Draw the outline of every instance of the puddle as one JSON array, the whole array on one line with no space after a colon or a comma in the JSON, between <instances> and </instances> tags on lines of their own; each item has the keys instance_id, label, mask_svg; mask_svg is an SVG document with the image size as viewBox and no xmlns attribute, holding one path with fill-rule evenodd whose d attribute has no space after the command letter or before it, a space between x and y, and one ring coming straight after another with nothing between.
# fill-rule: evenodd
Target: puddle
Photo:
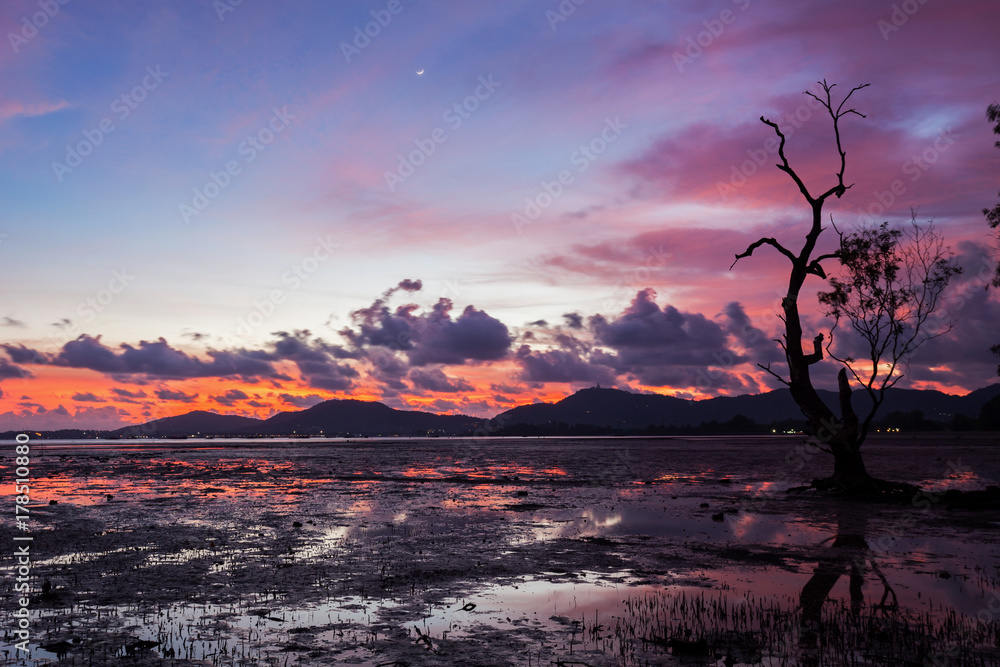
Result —
<instances>
[{"instance_id":1,"label":"puddle","mask_svg":"<svg viewBox=\"0 0 1000 667\"><path fill-rule=\"evenodd\" d=\"M674 664L672 640L688 629L740 663L780 664L769 638L781 635L794 651L813 651L810 624L854 632L858 616L917 646L923 636L968 652L954 664L1000 664L999 659L974 647L985 640L968 622L978 615L1000 619L1000 525L997 517L902 507L866 507L788 498L774 478L794 440L660 439L656 440L416 440L371 442L187 443L180 449L150 443L95 449L49 446L33 468L38 505L32 505L36 583L48 579L56 593L32 606L39 644L71 643L63 664L157 664L164 655L231 665L433 664L602 665ZM871 457L873 465L896 465L894 477L935 487L979 488L991 479L1000 451L969 444L955 447L971 472L950 473L935 447L889 448ZM878 665L880 657L853 647L836 658ZM54 663L57 654L38 649L31 664ZM0 519L0 539L10 539L10 517ZM880 607L888 585L897 607ZM10 605L4 604L0 621L11 628ZM753 623L735 625L753 607Z\"/></svg>"}]
</instances>

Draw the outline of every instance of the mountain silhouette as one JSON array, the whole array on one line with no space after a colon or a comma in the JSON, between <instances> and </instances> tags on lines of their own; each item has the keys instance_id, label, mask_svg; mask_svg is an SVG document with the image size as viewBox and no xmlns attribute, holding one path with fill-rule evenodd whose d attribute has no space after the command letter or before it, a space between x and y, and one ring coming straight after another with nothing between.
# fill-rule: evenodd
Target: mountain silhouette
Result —
<instances>
[{"instance_id":1,"label":"mountain silhouette","mask_svg":"<svg viewBox=\"0 0 1000 667\"><path fill-rule=\"evenodd\" d=\"M485 420L462 415L439 415L434 413L394 409L381 403L348 399L338 399L323 402L304 410L279 413L257 425L244 429L264 435L328 435L456 435L470 433L483 424Z\"/></svg>"},{"instance_id":2,"label":"mountain silhouette","mask_svg":"<svg viewBox=\"0 0 1000 667\"><path fill-rule=\"evenodd\" d=\"M202 410L198 410L184 414L158 419L140 425L121 428L110 432L110 437L184 437L190 435L221 435L235 433L262 423L257 419L233 415L222 415Z\"/></svg>"},{"instance_id":3,"label":"mountain silhouette","mask_svg":"<svg viewBox=\"0 0 1000 667\"><path fill-rule=\"evenodd\" d=\"M175 438L196 436L325 436L329 437L416 436L453 436L495 434L521 435L518 426L535 427L562 425L599 428L609 432L640 431L649 428L695 428L705 424L733 422L746 425L801 421L802 415L786 388L761 394L693 400L654 394L638 394L618 389L594 387L581 390L557 402L526 404L501 413L491 420L461 415L443 415L420 411L394 409L379 402L344 399L329 400L300 411L281 412L265 420L231 415L222 415L201 410L110 431L67 429L36 434L47 438ZM985 405L1000 401L1000 384L996 384L959 397L932 390L890 389L876 419L883 419L892 413L921 413L924 420L946 424L959 415L975 420ZM872 404L866 394L856 390L853 398L855 409L863 415ZM838 404L836 392L819 390L819 394L832 408ZM13 439L20 430L0 434L0 438Z\"/></svg>"},{"instance_id":4,"label":"mountain silhouette","mask_svg":"<svg viewBox=\"0 0 1000 667\"><path fill-rule=\"evenodd\" d=\"M746 417L759 424L803 419L802 414L786 388L761 394L693 400L653 394L635 394L621 390L595 387L581 390L555 403L540 403L515 407L498 415L495 420L504 426L557 424L580 425L621 429L642 429L651 425L657 427L693 427L710 422L727 422L737 417ZM960 414L974 419L987 401L1000 394L1000 383L962 396L954 396L931 390L889 389L876 418L883 418L890 413L920 411L929 420L945 422ZM872 404L866 393L855 391L852 402L858 414L865 414ZM839 401L836 392L819 390L820 397L835 410Z\"/></svg>"}]
</instances>

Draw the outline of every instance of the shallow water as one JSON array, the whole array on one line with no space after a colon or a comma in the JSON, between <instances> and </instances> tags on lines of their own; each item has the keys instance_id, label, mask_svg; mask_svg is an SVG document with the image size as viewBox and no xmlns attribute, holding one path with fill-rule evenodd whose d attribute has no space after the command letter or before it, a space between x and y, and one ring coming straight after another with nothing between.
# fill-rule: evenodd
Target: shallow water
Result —
<instances>
[{"instance_id":1,"label":"shallow water","mask_svg":"<svg viewBox=\"0 0 1000 667\"><path fill-rule=\"evenodd\" d=\"M332 659L372 665L398 660L419 664L539 664L576 659L592 664L666 664L675 658L661 640L622 634L641 620L648 635L667 630L662 617L648 625L654 596L702 592L738 606L751 596L795 608L817 567L842 569L823 611L850 602L849 564L863 562L862 593L868 606L879 603L888 584L898 600L898 613L945 619L952 613L999 618L1000 516L920 506L877 507L788 496L784 489L828 472L830 462L818 454L803 463L800 437L568 439L425 439L235 442L214 440L119 443L50 443L33 448L31 526L35 588L48 578L58 594L32 602L34 645L76 640L61 664L119 658L139 639L159 644L129 661L158 661L166 652L211 664L329 664ZM1000 447L995 439L896 438L870 441L867 462L872 473L934 490L983 488L1000 477ZM29 664L47 664L56 654L36 649ZM12 520L4 516L0 539L12 540ZM11 604L4 603L3 622L12 628Z\"/></svg>"}]
</instances>

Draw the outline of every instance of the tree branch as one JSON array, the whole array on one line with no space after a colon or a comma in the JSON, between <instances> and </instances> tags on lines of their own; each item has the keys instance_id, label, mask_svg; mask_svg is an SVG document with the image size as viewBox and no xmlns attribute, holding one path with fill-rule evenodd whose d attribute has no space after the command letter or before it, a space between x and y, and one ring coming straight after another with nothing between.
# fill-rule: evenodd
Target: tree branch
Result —
<instances>
[{"instance_id":1,"label":"tree branch","mask_svg":"<svg viewBox=\"0 0 1000 667\"><path fill-rule=\"evenodd\" d=\"M839 125L840 118L849 114L854 114L863 118L867 117L855 109L851 108L844 110L844 106L853 94L855 92L869 86L870 84L862 84L851 89L834 111L833 109L831 91L837 84L828 84L825 79L820 83L825 93L825 100L807 90L805 93L818 101L827 109L833 120L837 148L840 158L840 169L837 173L837 184L818 197L818 201L825 201L830 195L835 195L839 198L852 186L844 184L844 175L846 168L846 153L842 146Z\"/></svg>"},{"instance_id":2,"label":"tree branch","mask_svg":"<svg viewBox=\"0 0 1000 667\"><path fill-rule=\"evenodd\" d=\"M743 258L750 257L755 249L763 245L770 245L778 250L790 260L794 263L798 260L792 252L785 248L775 239L770 238L762 238L751 244L743 253L735 255L735 259L730 267L730 271L735 265L739 259Z\"/></svg>"},{"instance_id":3,"label":"tree branch","mask_svg":"<svg viewBox=\"0 0 1000 667\"><path fill-rule=\"evenodd\" d=\"M783 378L775 372L770 369L770 364L765 364L767 365L757 363L759 364L756 365L769 373L785 385L790 387L790 383Z\"/></svg>"},{"instance_id":4,"label":"tree branch","mask_svg":"<svg viewBox=\"0 0 1000 667\"><path fill-rule=\"evenodd\" d=\"M809 192L804 183L791 167L784 153L784 149L786 138L777 124L761 116L760 120L774 129L775 132L780 139L778 154L782 162L775 165L781 170L788 174L793 180L807 201L811 204L815 201Z\"/></svg>"}]
</instances>

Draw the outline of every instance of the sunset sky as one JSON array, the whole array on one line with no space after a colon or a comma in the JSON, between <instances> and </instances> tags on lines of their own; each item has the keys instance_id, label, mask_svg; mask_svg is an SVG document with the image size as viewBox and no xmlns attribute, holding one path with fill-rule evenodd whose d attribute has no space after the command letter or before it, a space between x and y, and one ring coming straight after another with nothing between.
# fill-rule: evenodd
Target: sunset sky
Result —
<instances>
[{"instance_id":1,"label":"sunset sky","mask_svg":"<svg viewBox=\"0 0 1000 667\"><path fill-rule=\"evenodd\" d=\"M380 0L339 2L10 0L0 7L0 272L0 428L108 428L198 409L261 417L340 396L379 400L394 407L490 416L520 403L556 399L595 384L689 397L758 393L778 386L755 363L778 361L776 305L787 278L787 261L765 247L730 270L734 255L762 235L799 248L810 213L791 181L774 167L773 132L757 119L763 114L786 129L789 159L816 192L833 186L838 165L830 118L804 93L822 79L836 83L835 99L864 82L851 104L864 115L841 121L850 190L824 210L842 230L865 222L933 220L966 270L947 295L944 312L958 322L952 332L920 349L901 385L963 393L998 381L990 346L1000 341L1000 291L983 289L998 257L981 209L998 202L1000 158L984 109L1000 98L1000 13L993 0L871 2L509 0L502 2ZM811 293L803 296L807 338L830 328ZM828 383L836 367L827 363L817 382ZM832 227L822 247L833 249Z\"/></svg>"}]
</instances>

